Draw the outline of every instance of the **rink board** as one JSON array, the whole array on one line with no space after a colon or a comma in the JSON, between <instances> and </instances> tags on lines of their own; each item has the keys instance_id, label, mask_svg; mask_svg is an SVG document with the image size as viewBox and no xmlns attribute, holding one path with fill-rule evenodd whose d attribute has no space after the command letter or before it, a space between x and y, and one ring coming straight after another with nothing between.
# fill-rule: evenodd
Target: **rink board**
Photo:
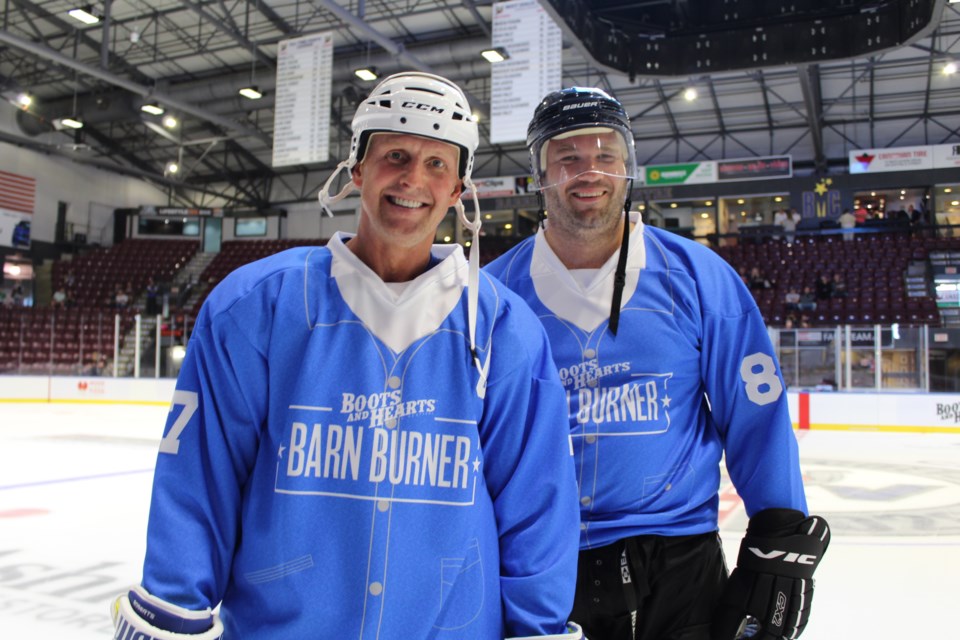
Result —
<instances>
[{"instance_id":1,"label":"rink board","mask_svg":"<svg viewBox=\"0 0 960 640\"><path fill-rule=\"evenodd\" d=\"M960 394L921 393L811 392L788 392L791 419L796 429L829 430L960 433ZM144 379L97 377L3 376L0 380L0 403L38 402L71 403L168 405L176 382L172 379Z\"/></svg>"}]
</instances>

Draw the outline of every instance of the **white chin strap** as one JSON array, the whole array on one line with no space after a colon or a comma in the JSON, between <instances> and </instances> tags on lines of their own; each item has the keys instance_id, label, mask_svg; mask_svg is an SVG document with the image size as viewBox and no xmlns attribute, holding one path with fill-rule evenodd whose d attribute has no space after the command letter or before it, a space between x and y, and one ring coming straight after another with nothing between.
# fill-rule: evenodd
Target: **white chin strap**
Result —
<instances>
[{"instance_id":1,"label":"white chin strap","mask_svg":"<svg viewBox=\"0 0 960 640\"><path fill-rule=\"evenodd\" d=\"M471 353L476 367L479 373L479 378L476 389L479 398L483 399L485 394L491 349L491 345L488 344L485 361L481 364L476 347L476 324L479 288L480 232L482 224L480 209L475 187L470 178L466 176L463 181L465 190L469 190L475 207L475 212L473 220L468 219L462 200L458 198L454 204L455 209L462 224L473 235L469 255L468 290L468 322Z\"/></svg>"},{"instance_id":2,"label":"white chin strap","mask_svg":"<svg viewBox=\"0 0 960 640\"><path fill-rule=\"evenodd\" d=\"M342 200L352 192L355 188L352 178L346 183L339 193L334 196L329 196L329 190L339 173L343 170L347 170L348 174L354 165L355 161L348 159L339 163L318 194L318 200L323 210L328 216L333 217L331 206Z\"/></svg>"}]
</instances>

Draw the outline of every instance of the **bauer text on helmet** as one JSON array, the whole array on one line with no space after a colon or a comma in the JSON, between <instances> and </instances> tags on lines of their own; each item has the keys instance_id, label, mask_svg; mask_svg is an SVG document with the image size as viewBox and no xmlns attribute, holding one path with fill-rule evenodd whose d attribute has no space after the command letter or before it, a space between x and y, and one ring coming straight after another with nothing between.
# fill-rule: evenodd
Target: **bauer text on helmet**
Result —
<instances>
[{"instance_id":1,"label":"bauer text on helmet","mask_svg":"<svg viewBox=\"0 0 960 640\"><path fill-rule=\"evenodd\" d=\"M532 170L538 189L557 187L587 173L598 173L617 178L632 179L636 176L636 156L629 118L618 101L599 89L574 87L549 93L538 106L528 129L527 143L530 150Z\"/></svg>"}]
</instances>

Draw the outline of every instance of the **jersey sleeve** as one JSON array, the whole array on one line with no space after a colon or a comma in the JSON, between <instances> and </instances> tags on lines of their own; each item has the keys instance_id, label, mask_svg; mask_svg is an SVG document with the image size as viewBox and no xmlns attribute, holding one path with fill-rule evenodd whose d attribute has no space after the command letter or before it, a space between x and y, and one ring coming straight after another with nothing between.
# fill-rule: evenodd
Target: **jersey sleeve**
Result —
<instances>
[{"instance_id":1,"label":"jersey sleeve","mask_svg":"<svg viewBox=\"0 0 960 640\"><path fill-rule=\"evenodd\" d=\"M717 258L718 265L698 275L700 291L703 300L702 373L713 420L723 442L728 472L750 516L765 508L790 508L807 512L799 462L798 448L790 417L786 389L778 361L761 314L750 293L730 267Z\"/></svg>"},{"instance_id":2,"label":"jersey sleeve","mask_svg":"<svg viewBox=\"0 0 960 640\"><path fill-rule=\"evenodd\" d=\"M492 498L499 528L500 548L501 593L507 636L533 636L562 633L573 602L579 538L579 509L564 391L558 377L544 330L531 311L517 298L513 298L493 335L490 378L481 435L484 458L484 475Z\"/></svg>"},{"instance_id":3,"label":"jersey sleeve","mask_svg":"<svg viewBox=\"0 0 960 640\"><path fill-rule=\"evenodd\" d=\"M156 465L148 529L143 585L150 593L170 603L191 610L215 607L222 599L240 529L242 489L255 460L261 424L265 420L267 387L266 360L248 336L264 328L255 326L266 314L244 313L242 303L230 310L214 313L206 304L200 314L179 375ZM237 316L250 317L248 323L238 323Z\"/></svg>"}]
</instances>

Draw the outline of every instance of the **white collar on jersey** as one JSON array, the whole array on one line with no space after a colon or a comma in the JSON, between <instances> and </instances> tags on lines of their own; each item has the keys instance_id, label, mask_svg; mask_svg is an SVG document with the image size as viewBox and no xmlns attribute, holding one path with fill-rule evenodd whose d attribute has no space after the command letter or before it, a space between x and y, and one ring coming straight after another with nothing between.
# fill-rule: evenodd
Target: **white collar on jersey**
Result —
<instances>
[{"instance_id":1,"label":"white collar on jersey","mask_svg":"<svg viewBox=\"0 0 960 640\"><path fill-rule=\"evenodd\" d=\"M354 235L338 232L326 243L332 254L331 275L336 281L341 295L351 310L377 337L396 353L400 353L415 341L436 330L459 303L468 279L468 264L459 245L434 245L431 253L441 261L410 282L399 294L386 285L379 276L349 250L344 243Z\"/></svg>"},{"instance_id":2,"label":"white collar on jersey","mask_svg":"<svg viewBox=\"0 0 960 640\"><path fill-rule=\"evenodd\" d=\"M584 287L569 272L548 244L541 227L535 239L531 262L530 273L538 298L552 313L589 333L609 318L614 286L614 273L619 255L619 249L599 268L593 274ZM630 212L631 220L635 225L631 232L627 258L626 277L621 304L621 310L631 298L636 289L640 272L646 264L645 246L643 241L644 225L638 212Z\"/></svg>"}]
</instances>

